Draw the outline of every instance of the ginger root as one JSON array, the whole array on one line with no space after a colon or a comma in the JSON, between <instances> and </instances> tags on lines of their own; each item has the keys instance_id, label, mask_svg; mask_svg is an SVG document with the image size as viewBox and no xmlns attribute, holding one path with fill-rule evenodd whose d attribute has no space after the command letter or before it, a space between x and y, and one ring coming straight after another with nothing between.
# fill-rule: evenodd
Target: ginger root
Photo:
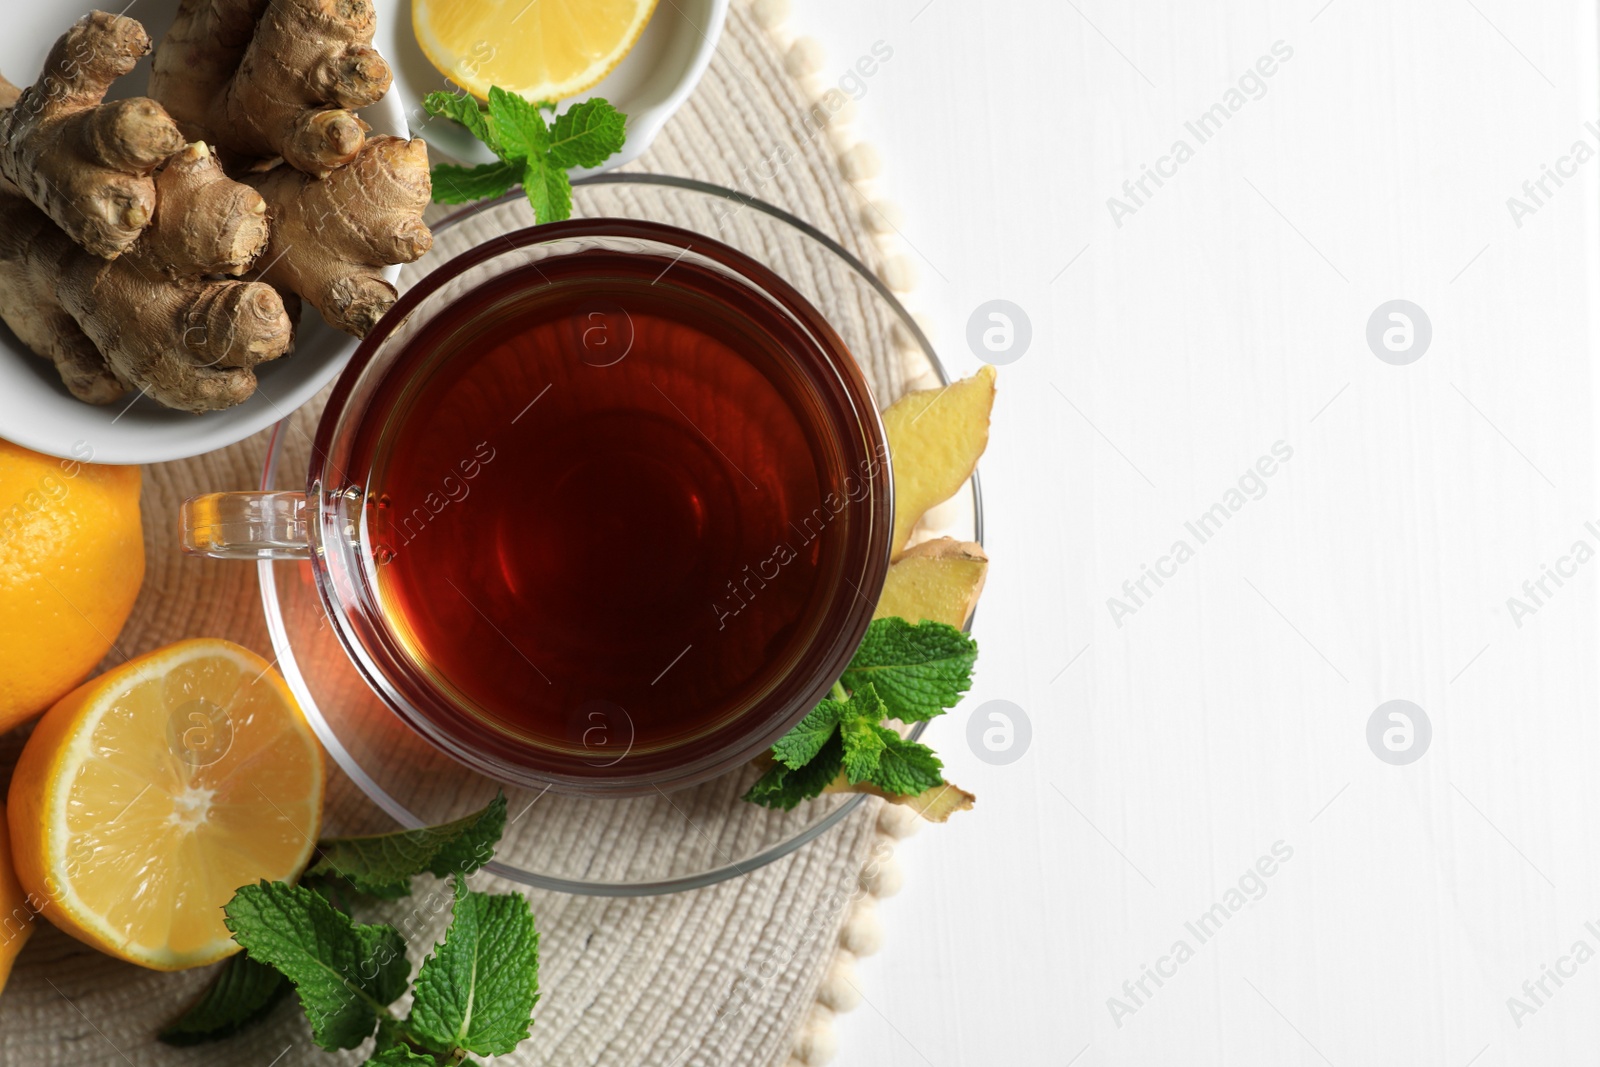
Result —
<instances>
[{"instance_id":1,"label":"ginger root","mask_svg":"<svg viewBox=\"0 0 1600 1067\"><path fill-rule=\"evenodd\" d=\"M69 247L77 249L57 226L11 187L0 199L0 316L26 347L54 364L71 395L90 404L109 404L124 394L129 387L110 370L97 348L62 305L56 292L57 273L41 266L57 266Z\"/></svg>"},{"instance_id":2,"label":"ginger root","mask_svg":"<svg viewBox=\"0 0 1600 1067\"><path fill-rule=\"evenodd\" d=\"M149 91L177 120L187 137L204 140L249 160L281 158L295 169L320 178L358 158L368 127L352 110L375 103L389 88L392 78L389 66L371 46L376 20L370 0L182 0L173 26L156 49Z\"/></svg>"},{"instance_id":3,"label":"ginger root","mask_svg":"<svg viewBox=\"0 0 1600 1067\"><path fill-rule=\"evenodd\" d=\"M171 407L198 412L238 404L255 389L254 365L285 353L292 342L292 324L277 290L261 282L212 279L216 275L240 275L252 265L269 240L266 204L257 192L227 177L205 143L185 145L172 119L152 100L100 103L109 84L151 48L149 38L133 19L96 12L80 20L58 40L36 85L20 92L0 84L0 141L0 315L24 343L56 365L69 392L88 403L110 403L134 387Z\"/></svg>"},{"instance_id":4,"label":"ginger root","mask_svg":"<svg viewBox=\"0 0 1600 1067\"><path fill-rule=\"evenodd\" d=\"M396 289L380 275L383 265L414 261L431 247L432 237L421 216L432 195L426 145L420 140L381 136L369 139L354 161L320 180L283 166L246 179L268 202L272 237L261 259L261 278L281 288L298 294L319 311L330 325L356 336L365 336L396 299Z\"/></svg>"},{"instance_id":5,"label":"ginger root","mask_svg":"<svg viewBox=\"0 0 1600 1067\"><path fill-rule=\"evenodd\" d=\"M153 175L160 211L131 250L113 261L93 256L22 198L0 194L0 313L25 344L54 361L72 395L92 403L108 403L132 387L170 407L197 412L233 406L249 397L256 387L253 367L289 351L293 328L279 292L262 282L210 279L210 274L243 274L267 243L266 205L254 191L228 178L206 145L196 142L174 156Z\"/></svg>"},{"instance_id":6,"label":"ginger root","mask_svg":"<svg viewBox=\"0 0 1600 1067\"><path fill-rule=\"evenodd\" d=\"M0 316L29 348L53 362L72 396L105 405L134 388L169 407L200 412L239 404L256 390L254 366L290 351L299 292L338 328L363 336L395 300L395 289L380 276L384 266L416 259L432 245L421 215L432 194L424 143L366 135L366 125L346 109L374 102L389 88L390 70L371 48L373 14L370 0L183 0L176 25L157 51L151 92L170 103L171 114L152 98L102 103L108 85L150 51L150 40L136 20L96 12L79 21L57 42L36 85L21 91L0 77ZM228 177L213 145L225 145L259 190Z\"/></svg>"},{"instance_id":7,"label":"ginger root","mask_svg":"<svg viewBox=\"0 0 1600 1067\"><path fill-rule=\"evenodd\" d=\"M259 261L261 279L305 299L335 328L363 337L396 300L395 288L382 277L383 267L416 260L431 247L431 235L421 217L432 196L426 147L422 141L383 136L367 138L365 124L348 109L373 104L388 90L392 74L370 45L376 20L370 0L182 0L174 26L156 49L150 92L167 106L189 136L202 137L244 159L232 169L255 171L243 177L268 201L272 240Z\"/></svg>"},{"instance_id":8,"label":"ginger root","mask_svg":"<svg viewBox=\"0 0 1600 1067\"><path fill-rule=\"evenodd\" d=\"M74 240L97 257L113 258L128 250L151 221L157 202L151 172L185 143L177 127L159 104L143 97L102 103L109 85L150 51L151 41L137 20L95 11L79 20L56 42L39 77L0 116L0 173ZM0 78L7 99L17 91Z\"/></svg>"}]
</instances>

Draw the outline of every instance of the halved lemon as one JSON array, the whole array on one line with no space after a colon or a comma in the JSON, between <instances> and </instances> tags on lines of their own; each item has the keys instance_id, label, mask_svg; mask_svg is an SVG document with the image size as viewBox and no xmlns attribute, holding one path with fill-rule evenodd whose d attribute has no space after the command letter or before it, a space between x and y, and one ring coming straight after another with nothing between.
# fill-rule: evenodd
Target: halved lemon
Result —
<instances>
[{"instance_id":1,"label":"halved lemon","mask_svg":"<svg viewBox=\"0 0 1600 1067\"><path fill-rule=\"evenodd\" d=\"M262 657L224 640L187 640L138 657L75 689L48 710L27 742L12 776L7 812L18 879L42 914L65 932L113 956L157 970L177 970L214 962L239 950L224 924L223 907L242 884L296 878L312 854L321 816L325 774L320 745L282 679Z\"/></svg>"},{"instance_id":2,"label":"halved lemon","mask_svg":"<svg viewBox=\"0 0 1600 1067\"><path fill-rule=\"evenodd\" d=\"M655 8L657 0L413 0L413 30L424 54L443 74L481 100L487 100L490 87L495 85L533 101L556 100L582 93L602 80L634 46Z\"/></svg>"}]
</instances>

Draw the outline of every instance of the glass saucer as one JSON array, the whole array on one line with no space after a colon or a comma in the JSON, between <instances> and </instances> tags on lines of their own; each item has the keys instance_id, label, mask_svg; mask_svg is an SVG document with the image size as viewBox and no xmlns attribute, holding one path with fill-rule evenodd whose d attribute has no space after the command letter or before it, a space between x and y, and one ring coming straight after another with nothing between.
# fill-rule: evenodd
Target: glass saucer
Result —
<instances>
[{"instance_id":1,"label":"glass saucer","mask_svg":"<svg viewBox=\"0 0 1600 1067\"><path fill-rule=\"evenodd\" d=\"M865 798L858 795L824 796L786 812L766 810L739 799L759 774L752 766L685 790L623 799L593 799L507 787L465 768L427 743L399 720L357 674L329 624L307 562L261 562L259 575L266 620L280 669L333 760L379 808L407 828L447 821L481 807L502 787L508 795L509 823L490 871L521 884L575 894L625 896L658 894L702 887L748 872L792 852L835 826ZM866 369L885 406L904 387L947 381L943 367L923 333L887 287L846 248L793 215L738 192L694 181L646 174L606 174L576 184L573 217L622 217L667 223L709 235L759 260L795 286L831 323ZM520 194L459 211L435 226L435 249L406 275L412 279L473 245L533 223L526 201ZM309 405L278 424L271 438L261 489L303 489L318 405ZM932 516L930 533L981 541L981 500L976 475L966 490Z\"/></svg>"}]
</instances>

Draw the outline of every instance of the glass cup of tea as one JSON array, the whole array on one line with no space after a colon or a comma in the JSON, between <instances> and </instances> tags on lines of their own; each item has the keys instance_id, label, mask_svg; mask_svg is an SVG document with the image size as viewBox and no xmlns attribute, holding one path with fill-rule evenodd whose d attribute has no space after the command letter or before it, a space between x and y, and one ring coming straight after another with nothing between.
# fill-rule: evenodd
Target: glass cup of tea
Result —
<instances>
[{"instance_id":1,"label":"glass cup of tea","mask_svg":"<svg viewBox=\"0 0 1600 1067\"><path fill-rule=\"evenodd\" d=\"M475 771L513 785L592 795L628 795L686 786L730 771L761 754L831 690L865 631L888 565L894 504L885 435L867 382L838 334L792 286L748 256L699 234L654 223L594 218L536 226L494 239L436 269L403 296L351 357L318 423L304 492L219 492L183 504L184 550L231 559L309 559L328 618L358 671L395 713L428 741Z\"/></svg>"}]
</instances>

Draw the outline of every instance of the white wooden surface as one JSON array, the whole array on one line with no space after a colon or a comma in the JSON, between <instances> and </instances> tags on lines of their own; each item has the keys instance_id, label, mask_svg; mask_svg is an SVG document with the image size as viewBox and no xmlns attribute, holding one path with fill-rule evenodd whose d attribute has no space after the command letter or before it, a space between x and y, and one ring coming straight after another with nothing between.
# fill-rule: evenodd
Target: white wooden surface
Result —
<instances>
[{"instance_id":1,"label":"white wooden surface","mask_svg":"<svg viewBox=\"0 0 1600 1067\"><path fill-rule=\"evenodd\" d=\"M984 651L974 698L931 731L955 780L980 794L978 811L906 842L906 889L882 909L888 944L858 972L866 1004L838 1021L842 1067L998 1065L1580 1064L1600 1059L1600 959L1562 962L1580 941L1600 953L1600 716L1595 655L1598 559L1579 566L1534 614L1514 619L1507 602L1581 540L1598 549L1595 468L1598 159L1589 159L1518 226L1506 203L1580 142L1600 149L1594 5L1504 0L1144 0L1016 0L975 6L952 0L796 0L795 27L826 45L830 76L886 41L894 56L865 81L860 131L881 148L942 351L962 372L977 365L964 340L968 312L991 297L1015 301L1033 320L1032 349L1003 372L993 442L983 467L994 569L976 630ZM1294 457L1119 628L1106 603L1177 540L1280 440ZM988 766L966 748L965 717L985 699L1020 704L1034 727L1030 751L1011 766ZM1407 367L1380 362L1365 342L1368 315L1396 297L1420 304L1434 327L1430 349ZM1368 716L1394 697L1417 702L1434 725L1429 750L1407 767L1380 762L1365 740ZM1204 145L1185 129L1281 40L1294 54ZM1294 853L1204 945L1187 928L1281 840ZM1195 153L1118 228L1105 202L1183 138ZM1122 989L1182 939L1195 954L1138 1006ZM1574 972L1537 1004L1522 988L1548 966ZM1138 1010L1114 1019L1111 996ZM1513 1019L1511 996L1536 1010Z\"/></svg>"}]
</instances>

